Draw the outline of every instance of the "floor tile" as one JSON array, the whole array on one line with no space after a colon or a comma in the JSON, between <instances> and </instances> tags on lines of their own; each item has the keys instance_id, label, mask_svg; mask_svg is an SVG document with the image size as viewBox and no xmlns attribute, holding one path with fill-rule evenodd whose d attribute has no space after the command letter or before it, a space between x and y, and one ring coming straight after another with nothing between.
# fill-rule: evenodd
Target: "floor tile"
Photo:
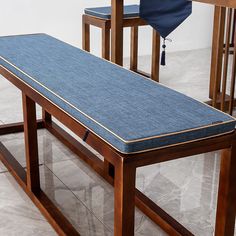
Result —
<instances>
[{"instance_id":1,"label":"floor tile","mask_svg":"<svg viewBox=\"0 0 236 236\"><path fill-rule=\"evenodd\" d=\"M63 213L79 232L83 236L110 236L112 235L111 231L98 220L97 217L92 214L90 210L86 208L80 200L72 193L70 189L66 186L57 178L53 174L47 167L43 166L40 169L41 180L41 184L42 188L49 197L54 203Z\"/></svg>"},{"instance_id":2,"label":"floor tile","mask_svg":"<svg viewBox=\"0 0 236 236\"><path fill-rule=\"evenodd\" d=\"M10 173L2 173L0 176L0 230L0 235L22 235L26 236L37 235L45 235L49 236L53 235L57 235L45 219L27 196L14 180ZM51 171L45 166L40 166L41 186L44 191L54 203L63 213L80 233L83 236L112 236L111 232L83 205L61 181L55 177Z\"/></svg>"},{"instance_id":3,"label":"floor tile","mask_svg":"<svg viewBox=\"0 0 236 236\"><path fill-rule=\"evenodd\" d=\"M81 161L76 159L49 164L46 164L52 172L75 194L77 198L81 200L88 209L89 209L111 230L113 230L114 220L114 200L113 187L111 186L95 173ZM136 235L158 235L162 236L166 235L159 227L154 224L143 215L140 211L136 209L135 226L136 231Z\"/></svg>"},{"instance_id":4,"label":"floor tile","mask_svg":"<svg viewBox=\"0 0 236 236\"><path fill-rule=\"evenodd\" d=\"M23 191L17 184L13 178L9 173L1 173L0 176L0 235L15 236L15 235L30 236L34 235L41 236L56 236L56 234L52 228L49 224L44 218L39 211Z\"/></svg>"},{"instance_id":5,"label":"floor tile","mask_svg":"<svg viewBox=\"0 0 236 236\"><path fill-rule=\"evenodd\" d=\"M41 164L45 163L49 163L58 161L71 159L75 158L74 154L67 148L56 138L52 135L47 131L47 130L43 129L42 130L38 130L39 160L40 165ZM17 134L12 134L8 135L0 136L0 140L9 150L16 158L22 166L26 166L25 153L24 139L24 135L23 133L19 133Z\"/></svg>"},{"instance_id":6,"label":"floor tile","mask_svg":"<svg viewBox=\"0 0 236 236\"><path fill-rule=\"evenodd\" d=\"M160 83L165 85L171 88L187 95L201 101L205 101L209 100L209 83L210 73L211 53L211 49L209 48L207 49L191 50L187 51L177 52L167 52L166 57L166 66L160 66ZM149 56L139 56L139 68L144 71L150 73L151 64L150 63L151 61ZM230 88L230 73L228 73L227 86L227 91L229 94ZM228 70L231 71L232 67L232 57L229 57ZM124 63L128 68L129 59L124 59Z\"/></svg>"}]
</instances>

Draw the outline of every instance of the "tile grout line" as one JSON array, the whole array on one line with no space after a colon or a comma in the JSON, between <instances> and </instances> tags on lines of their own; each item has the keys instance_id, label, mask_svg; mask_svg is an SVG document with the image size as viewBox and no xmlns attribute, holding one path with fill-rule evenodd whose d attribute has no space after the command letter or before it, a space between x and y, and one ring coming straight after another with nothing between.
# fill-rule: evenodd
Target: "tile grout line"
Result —
<instances>
[{"instance_id":1,"label":"tile grout line","mask_svg":"<svg viewBox=\"0 0 236 236\"><path fill-rule=\"evenodd\" d=\"M45 162L44 166L59 180L73 195L90 213L104 226L105 226L106 229L112 233L112 229L110 229L107 225L103 223L101 219L95 215L93 211L88 208L75 194L60 178L54 173L52 171L47 165Z\"/></svg>"},{"instance_id":2,"label":"tile grout line","mask_svg":"<svg viewBox=\"0 0 236 236\"><path fill-rule=\"evenodd\" d=\"M2 123L2 125L6 124L1 120L0 121L0 126Z\"/></svg>"},{"instance_id":3,"label":"tile grout line","mask_svg":"<svg viewBox=\"0 0 236 236\"><path fill-rule=\"evenodd\" d=\"M7 170L2 170L1 172L0 170L0 174L9 173L11 173Z\"/></svg>"}]
</instances>

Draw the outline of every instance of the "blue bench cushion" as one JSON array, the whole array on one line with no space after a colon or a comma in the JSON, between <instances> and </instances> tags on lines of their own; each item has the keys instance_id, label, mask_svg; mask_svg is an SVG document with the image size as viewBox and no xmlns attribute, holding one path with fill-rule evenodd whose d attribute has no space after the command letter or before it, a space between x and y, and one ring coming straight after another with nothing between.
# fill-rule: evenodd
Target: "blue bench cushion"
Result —
<instances>
[{"instance_id":1,"label":"blue bench cushion","mask_svg":"<svg viewBox=\"0 0 236 236\"><path fill-rule=\"evenodd\" d=\"M10 71L53 103L117 150L123 153L136 153L203 139L235 131L235 119L230 116L191 98L109 62L99 58L47 35L43 34L21 36L0 37L0 64Z\"/></svg>"},{"instance_id":2,"label":"blue bench cushion","mask_svg":"<svg viewBox=\"0 0 236 236\"><path fill-rule=\"evenodd\" d=\"M85 10L85 14L93 16L104 19L111 19L111 7L109 6L110 7L105 7L87 8ZM140 17L139 16L139 5L128 5L124 6L124 18Z\"/></svg>"}]
</instances>

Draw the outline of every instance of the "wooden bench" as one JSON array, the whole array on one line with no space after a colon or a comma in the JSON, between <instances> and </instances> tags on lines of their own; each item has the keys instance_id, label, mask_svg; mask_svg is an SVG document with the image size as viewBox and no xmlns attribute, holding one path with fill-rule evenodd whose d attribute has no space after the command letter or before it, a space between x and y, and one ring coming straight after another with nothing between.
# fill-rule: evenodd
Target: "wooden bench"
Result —
<instances>
[{"instance_id":1,"label":"wooden bench","mask_svg":"<svg viewBox=\"0 0 236 236\"><path fill-rule=\"evenodd\" d=\"M135 175L138 167L154 164L198 154L223 149L222 155L215 235L230 236L234 233L236 193L235 185L236 179L236 168L235 119L228 115L157 83L60 41L45 34L0 37L0 74L22 91L24 123L20 123L0 126L0 135L24 131L26 151L27 171L19 164L2 143L0 143L0 158L13 176L54 228L59 235L79 235L72 225L53 204L40 188L38 159L37 128L46 128L110 183L114 185L115 206L114 236L134 236L134 215L135 205L170 235L194 235L159 207L142 193L135 188ZM57 119L84 140L79 142L52 121L51 115ZM43 107L43 119L36 121L36 103ZM97 157L92 150L87 148L85 142L104 157L104 162Z\"/></svg>"}]
</instances>

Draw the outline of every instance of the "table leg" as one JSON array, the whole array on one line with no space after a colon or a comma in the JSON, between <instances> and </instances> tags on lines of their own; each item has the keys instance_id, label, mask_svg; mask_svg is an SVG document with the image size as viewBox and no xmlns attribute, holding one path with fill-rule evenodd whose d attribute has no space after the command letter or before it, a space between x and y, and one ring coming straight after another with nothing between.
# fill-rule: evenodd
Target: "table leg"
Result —
<instances>
[{"instance_id":1,"label":"table leg","mask_svg":"<svg viewBox=\"0 0 236 236\"><path fill-rule=\"evenodd\" d=\"M160 36L158 32L154 29L153 30L153 34L152 51L152 58L151 75L151 79L155 81L159 82L159 78L160 62Z\"/></svg>"},{"instance_id":2,"label":"table leg","mask_svg":"<svg viewBox=\"0 0 236 236\"><path fill-rule=\"evenodd\" d=\"M223 52L224 38L225 18L226 9L223 7L217 7L219 6L215 7L214 24L213 36L212 49L211 70L210 79L210 86L209 97L213 99L213 100L212 104L215 108L217 104L217 96L220 91L221 78L222 70L222 62Z\"/></svg>"},{"instance_id":3,"label":"table leg","mask_svg":"<svg viewBox=\"0 0 236 236\"><path fill-rule=\"evenodd\" d=\"M111 61L122 66L123 64L123 16L124 0L111 0L112 9L111 24L111 43L112 41L111 50Z\"/></svg>"}]
</instances>

